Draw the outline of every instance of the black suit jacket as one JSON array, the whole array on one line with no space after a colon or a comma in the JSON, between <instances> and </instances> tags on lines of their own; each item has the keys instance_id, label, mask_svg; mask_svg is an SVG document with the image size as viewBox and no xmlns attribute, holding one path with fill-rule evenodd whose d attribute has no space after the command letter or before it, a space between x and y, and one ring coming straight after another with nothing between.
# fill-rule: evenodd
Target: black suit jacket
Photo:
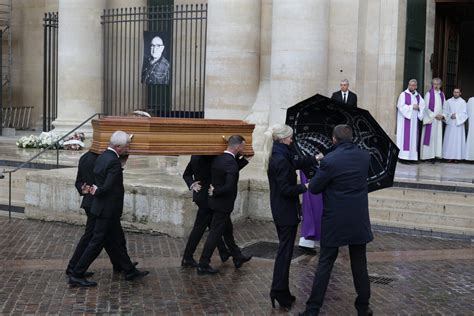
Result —
<instances>
[{"instance_id":1,"label":"black suit jacket","mask_svg":"<svg viewBox=\"0 0 474 316\"><path fill-rule=\"evenodd\" d=\"M348 91L347 101L346 105L347 104L348 106L357 107L357 95L354 93L350 91ZM341 91L337 91L332 94L331 99L335 100L339 102L344 103L342 98L342 94Z\"/></svg>"},{"instance_id":2,"label":"black suit jacket","mask_svg":"<svg viewBox=\"0 0 474 316\"><path fill-rule=\"evenodd\" d=\"M320 167L310 182L309 189L311 193L316 194L323 193L323 210L321 232L321 247L337 247L347 245L365 244L373 240L368 207L368 190L367 179L370 162L370 155L368 151L361 149L351 142L343 142L338 145L321 160Z\"/></svg>"},{"instance_id":3,"label":"black suit jacket","mask_svg":"<svg viewBox=\"0 0 474 316\"><path fill-rule=\"evenodd\" d=\"M110 150L106 150L96 159L94 170L95 181L94 183L98 188L95 193L91 211L91 213L97 216L108 218L117 217L121 217L123 208L124 195L123 176L123 169L119 159L116 154L116 153Z\"/></svg>"},{"instance_id":4,"label":"black suit jacket","mask_svg":"<svg viewBox=\"0 0 474 316\"><path fill-rule=\"evenodd\" d=\"M296 170L316 164L316 160L314 156L301 158L297 153L291 151L289 146L284 144L275 142L272 149L272 154L270 158L267 173L269 181L270 191L270 201L272 214L274 221L277 226L294 226L298 224L300 219L300 206L299 195L307 191L305 185L297 183L297 177Z\"/></svg>"},{"instance_id":5,"label":"black suit jacket","mask_svg":"<svg viewBox=\"0 0 474 316\"><path fill-rule=\"evenodd\" d=\"M190 190L191 186L194 182L199 181L202 188L199 192L193 191L193 201L201 208L208 208L208 191L211 181L211 172L212 162L215 156L205 156L193 155L190 160L183 174L183 178L187 185Z\"/></svg>"},{"instance_id":6,"label":"black suit jacket","mask_svg":"<svg viewBox=\"0 0 474 316\"><path fill-rule=\"evenodd\" d=\"M228 213L233 211L235 200L237 196L238 190L239 170L248 164L248 161L242 157L234 157L228 153L223 153L222 155L218 156L213 160L211 170L211 182L214 187L213 196L210 196L208 200L210 209Z\"/></svg>"},{"instance_id":7,"label":"black suit jacket","mask_svg":"<svg viewBox=\"0 0 474 316\"><path fill-rule=\"evenodd\" d=\"M76 188L79 193L83 198L80 207L86 210L91 208L93 199L93 195L89 194L83 194L81 188L84 183L91 185L95 183L94 175L93 171L95 162L98 156L99 155L89 151L82 155L79 161L75 184Z\"/></svg>"}]
</instances>

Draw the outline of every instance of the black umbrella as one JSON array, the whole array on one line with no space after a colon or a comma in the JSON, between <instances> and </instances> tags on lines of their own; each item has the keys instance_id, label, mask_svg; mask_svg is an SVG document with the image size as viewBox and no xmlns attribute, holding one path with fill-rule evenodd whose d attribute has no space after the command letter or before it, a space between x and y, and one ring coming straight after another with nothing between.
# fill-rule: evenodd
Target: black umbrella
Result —
<instances>
[{"instance_id":1,"label":"black umbrella","mask_svg":"<svg viewBox=\"0 0 474 316\"><path fill-rule=\"evenodd\" d=\"M332 131L335 126L341 124L348 124L354 131L354 142L361 148L368 150L371 156L371 163L367 180L369 192L392 186L398 157L399 149L373 117L367 110L351 107L318 94L317 94L287 109L286 124L292 127L294 131L294 148L301 156L314 155L318 153L326 153L332 145ZM304 170L306 176L310 177L314 171Z\"/></svg>"}]
</instances>

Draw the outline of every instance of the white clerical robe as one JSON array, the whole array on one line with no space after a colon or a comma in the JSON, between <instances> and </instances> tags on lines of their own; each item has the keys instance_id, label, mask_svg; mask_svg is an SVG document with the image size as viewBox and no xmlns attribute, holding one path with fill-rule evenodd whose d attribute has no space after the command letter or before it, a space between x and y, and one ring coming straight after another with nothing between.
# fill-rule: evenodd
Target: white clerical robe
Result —
<instances>
[{"instance_id":1,"label":"white clerical robe","mask_svg":"<svg viewBox=\"0 0 474 316\"><path fill-rule=\"evenodd\" d=\"M443 143L443 150L442 155L444 159L448 159L461 160L465 158L466 141L465 132L465 127L464 125L468 117L466 103L460 96L456 99L453 97L446 101L444 106L443 111L445 117L446 125L445 133ZM457 118L453 119L451 117L454 112Z\"/></svg>"},{"instance_id":2,"label":"white clerical robe","mask_svg":"<svg viewBox=\"0 0 474 316\"><path fill-rule=\"evenodd\" d=\"M466 154L465 159L468 160L474 160L474 97L471 97L468 102L467 105L467 111L469 119L468 120L468 133L466 143Z\"/></svg>"},{"instance_id":3,"label":"white clerical robe","mask_svg":"<svg viewBox=\"0 0 474 316\"><path fill-rule=\"evenodd\" d=\"M420 160L425 160L437 158L442 158L442 134L443 120L437 120L435 117L440 114L442 115L443 111L441 95L441 91L434 90L435 101L434 105L434 109L432 112L429 108L430 96L430 92L426 92L424 100L426 106L423 115L423 126L421 138L420 155ZM424 144L425 135L427 131L427 125L431 123L431 129L430 134L429 145Z\"/></svg>"},{"instance_id":4,"label":"white clerical robe","mask_svg":"<svg viewBox=\"0 0 474 316\"><path fill-rule=\"evenodd\" d=\"M400 94L397 104L397 132L396 143L400 150L399 155L399 159L410 160L418 160L417 142L419 141L418 132L418 120L423 120L423 112L425 108L425 103L422 97L416 91L412 95L408 89ZM410 94L411 100L407 106L405 94L406 92ZM420 110L414 110L412 106L416 104L420 105ZM417 100L417 96L419 96L419 104Z\"/></svg>"}]
</instances>

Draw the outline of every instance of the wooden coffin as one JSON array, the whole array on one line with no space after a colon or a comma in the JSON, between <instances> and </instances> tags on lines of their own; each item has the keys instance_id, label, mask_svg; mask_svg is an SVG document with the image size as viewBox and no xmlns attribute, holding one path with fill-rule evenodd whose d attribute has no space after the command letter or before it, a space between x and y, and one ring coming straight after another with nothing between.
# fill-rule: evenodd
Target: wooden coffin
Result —
<instances>
[{"instance_id":1,"label":"wooden coffin","mask_svg":"<svg viewBox=\"0 0 474 316\"><path fill-rule=\"evenodd\" d=\"M195 119L151 117L153 118L127 116L123 117L113 116L107 116L92 121L93 131L93 140L91 148L93 152L100 153L108 147L109 141L113 132L121 130L134 135L129 148L129 154L146 155L188 155L192 154L207 155L214 155L222 153L227 147L226 141L230 136L235 134L242 135L246 140L244 155L253 155L252 142L252 133L255 125L238 120Z\"/></svg>"}]
</instances>

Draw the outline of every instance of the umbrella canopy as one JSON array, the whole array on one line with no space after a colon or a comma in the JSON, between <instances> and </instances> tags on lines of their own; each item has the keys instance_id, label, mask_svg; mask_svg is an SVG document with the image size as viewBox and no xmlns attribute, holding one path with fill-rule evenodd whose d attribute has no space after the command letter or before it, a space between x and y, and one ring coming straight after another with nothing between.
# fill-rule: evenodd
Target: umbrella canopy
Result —
<instances>
[{"instance_id":1,"label":"umbrella canopy","mask_svg":"<svg viewBox=\"0 0 474 316\"><path fill-rule=\"evenodd\" d=\"M368 111L360 108L350 107L321 95L317 94L287 109L286 124L292 127L294 132L294 146L296 151L303 156L321 153L325 154L332 146L332 131L335 126L341 124L347 124L353 129L354 137L353 141L361 148L368 150L371 156L371 162L367 180L369 192L392 186L398 157L399 149ZM314 170L303 170L310 178Z\"/></svg>"}]
</instances>

